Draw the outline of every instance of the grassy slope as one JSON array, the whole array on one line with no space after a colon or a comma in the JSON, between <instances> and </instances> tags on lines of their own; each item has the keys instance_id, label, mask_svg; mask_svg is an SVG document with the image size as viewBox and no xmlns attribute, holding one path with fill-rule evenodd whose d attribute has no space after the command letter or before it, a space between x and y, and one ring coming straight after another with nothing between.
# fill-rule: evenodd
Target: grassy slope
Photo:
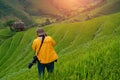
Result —
<instances>
[{"instance_id":1,"label":"grassy slope","mask_svg":"<svg viewBox=\"0 0 120 80\"><path fill-rule=\"evenodd\" d=\"M120 66L119 61L120 49L119 47L120 43L119 38L120 40L120 23L119 19L120 17L120 13L118 13L113 15L100 17L89 21L78 23L73 23L69 24L65 23L53 24L45 27L46 32L54 37L57 43L56 47L55 48L59 55L59 59L55 66L55 74L48 78L51 80L56 80L54 79L61 80L74 80L74 79L78 80L82 79L95 80L117 80L120 78L119 75L120 68L118 67ZM37 80L37 73L36 66L34 66L31 70L27 70L27 65L31 60L34 52L31 49L31 44L34 37L35 39L35 28L28 30L24 32L19 32L12 37L6 39L4 43L0 45L0 51L2 50L4 52L0 52L0 55L2 54L3 56L0 60L0 78L4 80ZM45 76L46 79L49 76ZM6 46L8 47L6 51Z\"/></svg>"}]
</instances>

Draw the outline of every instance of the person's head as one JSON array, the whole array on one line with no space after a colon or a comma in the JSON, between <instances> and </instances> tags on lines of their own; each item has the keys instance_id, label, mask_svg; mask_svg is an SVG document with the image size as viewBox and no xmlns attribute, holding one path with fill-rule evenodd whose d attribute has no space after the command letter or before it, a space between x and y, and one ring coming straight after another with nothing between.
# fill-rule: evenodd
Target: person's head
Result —
<instances>
[{"instance_id":1,"label":"person's head","mask_svg":"<svg viewBox=\"0 0 120 80\"><path fill-rule=\"evenodd\" d=\"M37 36L39 37L46 36L46 34L42 28L38 28L36 32Z\"/></svg>"}]
</instances>

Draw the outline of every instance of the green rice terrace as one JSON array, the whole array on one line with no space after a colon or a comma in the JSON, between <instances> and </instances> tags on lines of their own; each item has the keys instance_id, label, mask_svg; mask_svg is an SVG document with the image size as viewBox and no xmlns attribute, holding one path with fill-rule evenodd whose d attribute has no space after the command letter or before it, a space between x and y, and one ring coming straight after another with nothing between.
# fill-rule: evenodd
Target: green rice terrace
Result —
<instances>
[{"instance_id":1,"label":"green rice terrace","mask_svg":"<svg viewBox=\"0 0 120 80\"><path fill-rule=\"evenodd\" d=\"M44 27L45 30L47 34L52 36L56 41L57 45L56 43L55 49L59 56L58 60L55 64L55 69L54 74L50 75L49 77L46 71L45 80L119 80L120 78L120 26L120 12L115 14L103 16L86 21L82 22L68 23L70 24L63 22L59 23L55 23ZM28 63L31 61L34 54L34 50L33 52L31 46L33 40L36 36L36 27L20 32L12 32L8 30L10 29L0 29L0 80L38 80L38 77L37 66L35 65L30 69L27 68Z\"/></svg>"}]
</instances>

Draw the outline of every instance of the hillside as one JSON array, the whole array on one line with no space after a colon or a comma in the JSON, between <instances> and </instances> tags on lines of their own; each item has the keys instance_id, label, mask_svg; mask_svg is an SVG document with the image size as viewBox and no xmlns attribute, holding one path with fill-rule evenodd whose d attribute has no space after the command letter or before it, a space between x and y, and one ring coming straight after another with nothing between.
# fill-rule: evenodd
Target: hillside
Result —
<instances>
[{"instance_id":1,"label":"hillside","mask_svg":"<svg viewBox=\"0 0 120 80\"><path fill-rule=\"evenodd\" d=\"M103 15L112 14L120 11L120 10L119 6L120 2L119 0L107 0L106 4L105 4L98 8L90 12L95 16L99 16Z\"/></svg>"},{"instance_id":2,"label":"hillside","mask_svg":"<svg viewBox=\"0 0 120 80\"><path fill-rule=\"evenodd\" d=\"M67 23L58 23L49 25L45 27L44 28L48 35L50 35L56 40L57 44L55 48L56 50L59 55L59 59L57 63L55 65L55 70L54 75L51 75L51 77L45 76L45 79L54 80L81 80L85 79L92 80L116 80L120 79L119 74L120 74L120 70L119 65L120 67L119 61L120 61L119 57L120 53L120 46L119 48L120 43L119 38L120 40L120 13L115 14L103 16L83 22ZM31 45L33 40L36 36L35 32L36 28L32 28L28 30L27 31L15 33L10 37L4 38L4 43L3 41L0 45L0 80L37 80L37 74L36 65L30 70L27 69L27 65L32 59L33 53L34 53L31 49ZM5 29L6 30L0 30L0 31L3 36L1 37L0 35L0 40L2 40L4 36L4 34L9 36L10 35L9 30Z\"/></svg>"},{"instance_id":3,"label":"hillside","mask_svg":"<svg viewBox=\"0 0 120 80\"><path fill-rule=\"evenodd\" d=\"M119 8L120 1L118 0L105 0L104 2L100 3L99 4L92 7L90 7L82 11L80 10L82 9L78 9L77 11L78 13L74 16L69 18L68 21L71 22L76 22L77 20L77 22L89 20L100 16L111 14L115 13L120 12L120 6Z\"/></svg>"},{"instance_id":4,"label":"hillside","mask_svg":"<svg viewBox=\"0 0 120 80\"><path fill-rule=\"evenodd\" d=\"M62 0L57 0L59 1L53 0L34 0L36 1L30 0L1 0L0 3L1 7L0 8L0 18L2 22L9 19L16 19L18 18L23 20L26 24L30 26L33 22L32 17L30 16L34 16L39 17L40 15L40 20L43 17L51 17L59 21L67 20L67 22L79 22L87 20L104 15L115 13L120 11L119 5L120 1L118 0L70 0L70 1L66 3L66 1ZM70 5L71 4L73 5Z\"/></svg>"},{"instance_id":5,"label":"hillside","mask_svg":"<svg viewBox=\"0 0 120 80\"><path fill-rule=\"evenodd\" d=\"M60 18L60 22L62 20L67 20L67 22L79 22L84 21L95 18L101 16L109 14L115 13L120 11L119 5L120 1L118 0L70 0L70 1L66 3L66 1L62 0L38 0L34 1L30 0L25 1L27 2L24 1L24 5L28 5L26 6L25 7L25 11L32 15L37 16L35 15L39 16L48 17L48 16L59 20ZM73 5L70 5L71 4Z\"/></svg>"},{"instance_id":6,"label":"hillside","mask_svg":"<svg viewBox=\"0 0 120 80\"><path fill-rule=\"evenodd\" d=\"M20 0L18 1L23 4L20 5L23 5L25 10L26 11L31 14L34 15L40 15L44 16L44 15L59 16L64 16L68 14L66 13L68 13L75 10L77 11L79 7L81 10L81 8L85 8L86 5L87 7L91 5L89 4L95 3L103 0L70 0L67 2L63 0L56 0L58 1L54 0L40 0L32 1L34 0L29 0L23 1L25 0ZM84 2L84 6L83 4Z\"/></svg>"},{"instance_id":7,"label":"hillside","mask_svg":"<svg viewBox=\"0 0 120 80\"><path fill-rule=\"evenodd\" d=\"M66 3L66 1L62 0L57 0L59 1L53 0L38 0L34 1L30 0L8 0L3 2L6 2L3 4L8 3L6 4L15 9L19 9L22 13L29 14L36 16L37 15L41 16L48 15L53 17L56 16L68 16L72 15L74 11L79 12L79 10L85 10L90 7L92 7L92 5L94 6L103 2L107 0L70 0L70 1ZM70 5L71 4L73 5Z\"/></svg>"},{"instance_id":8,"label":"hillside","mask_svg":"<svg viewBox=\"0 0 120 80\"><path fill-rule=\"evenodd\" d=\"M15 6L17 5L13 5L17 3L18 2L12 2L14 1L9 2L5 0L0 0L0 19L2 22L6 20L15 19L19 19L23 20L26 24L27 25L32 23L32 20L29 14L25 12L21 9L17 7ZM11 3L15 3L13 4L11 6Z\"/></svg>"}]
</instances>

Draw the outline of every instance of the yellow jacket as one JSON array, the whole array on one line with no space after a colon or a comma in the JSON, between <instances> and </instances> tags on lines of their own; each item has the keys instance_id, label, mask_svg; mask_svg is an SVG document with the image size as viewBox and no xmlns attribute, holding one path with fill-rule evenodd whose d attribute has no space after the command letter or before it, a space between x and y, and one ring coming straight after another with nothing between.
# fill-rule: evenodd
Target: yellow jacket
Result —
<instances>
[{"instance_id":1,"label":"yellow jacket","mask_svg":"<svg viewBox=\"0 0 120 80\"><path fill-rule=\"evenodd\" d=\"M39 38L41 37L36 38L33 42L32 47L33 50L35 50L37 57L40 62L41 63L46 64L54 61L58 59L58 56L55 51L53 47L55 45L55 41L49 36L46 36L43 43L41 48L37 56L37 52L38 52L42 39Z\"/></svg>"}]
</instances>

